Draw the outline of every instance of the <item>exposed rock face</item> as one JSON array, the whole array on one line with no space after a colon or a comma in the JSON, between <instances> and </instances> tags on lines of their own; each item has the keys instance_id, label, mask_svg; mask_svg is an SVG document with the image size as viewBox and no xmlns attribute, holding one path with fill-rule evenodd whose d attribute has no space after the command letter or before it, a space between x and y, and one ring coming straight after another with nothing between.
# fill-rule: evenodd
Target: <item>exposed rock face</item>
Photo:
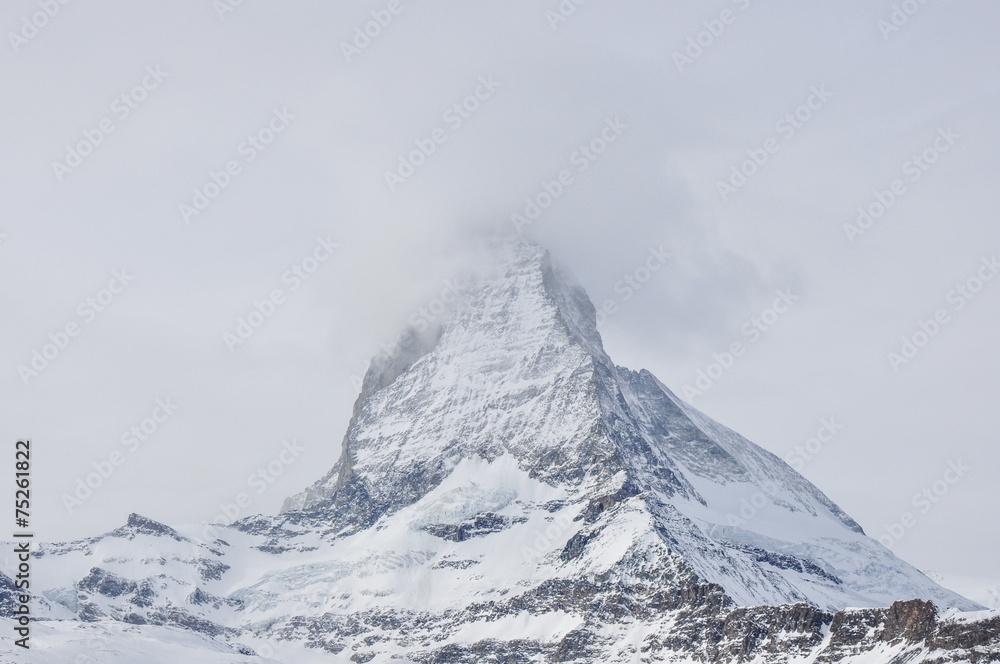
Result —
<instances>
[{"instance_id":1,"label":"exposed rock face","mask_svg":"<svg viewBox=\"0 0 1000 664\"><path fill-rule=\"evenodd\" d=\"M439 329L411 336L398 353L368 370L336 466L309 488L286 501L282 515L243 519L210 542L133 514L124 526L100 538L41 547L37 578L58 579L43 589L52 620L87 622L90 630L124 623L141 635L169 625L208 637L234 660L277 647L301 647L357 662L758 662L824 662L997 661L1000 657L1000 617L995 613L957 613L981 608L937 585L873 540L833 502L779 459L681 401L650 373L616 366L604 351L587 295L536 246L523 242L498 248L501 268L468 290Z\"/></svg>"},{"instance_id":2,"label":"exposed rock face","mask_svg":"<svg viewBox=\"0 0 1000 664\"><path fill-rule=\"evenodd\" d=\"M0 573L0 618L14 619L16 617L15 610L19 603L18 599L20 594L19 590L15 586L14 580L4 574Z\"/></svg>"}]
</instances>

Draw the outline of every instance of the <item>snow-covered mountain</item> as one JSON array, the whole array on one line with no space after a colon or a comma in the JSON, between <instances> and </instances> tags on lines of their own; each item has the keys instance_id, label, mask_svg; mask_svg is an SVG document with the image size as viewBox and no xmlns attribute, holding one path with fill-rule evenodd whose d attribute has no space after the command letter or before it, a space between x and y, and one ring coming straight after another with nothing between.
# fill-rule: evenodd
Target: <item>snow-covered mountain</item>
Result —
<instances>
[{"instance_id":1,"label":"snow-covered mountain","mask_svg":"<svg viewBox=\"0 0 1000 664\"><path fill-rule=\"evenodd\" d=\"M369 368L336 466L307 490L287 500L281 515L243 519L209 542L133 514L127 525L100 538L42 547L36 559L37 609L49 617L32 661L71 661L80 642L96 634L108 641L98 661L133 661L123 654L162 641L166 650L195 649L205 661L401 661L436 662L845 661L917 661L922 658L1000 657L1000 615L946 590L869 538L849 516L784 462L681 401L650 373L617 367L603 350L593 307L583 290L535 244L519 241L494 245L498 268L471 286L437 330L407 334L397 354Z\"/></svg>"}]
</instances>

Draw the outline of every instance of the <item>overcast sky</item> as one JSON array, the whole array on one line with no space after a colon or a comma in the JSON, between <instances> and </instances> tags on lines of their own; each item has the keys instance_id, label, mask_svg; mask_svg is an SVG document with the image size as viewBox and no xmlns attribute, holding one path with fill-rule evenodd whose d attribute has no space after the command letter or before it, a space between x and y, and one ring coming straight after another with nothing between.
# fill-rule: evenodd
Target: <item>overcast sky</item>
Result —
<instances>
[{"instance_id":1,"label":"overcast sky","mask_svg":"<svg viewBox=\"0 0 1000 664\"><path fill-rule=\"evenodd\" d=\"M241 512L276 512L284 498L320 477L335 461L366 362L475 260L468 246L484 228L505 227L564 176L553 202L521 230L547 247L610 312L600 329L617 363L650 370L681 396L706 372L692 404L789 461L877 537L919 568L1000 582L998 346L1000 283L990 262L1000 249L998 3L894 3L731 0L695 3L530 0L519 4L476 1L352 2L234 0L133 3L7 0L0 11L6 43L0 50L0 267L2 432L8 441L30 436L34 447L33 526L41 539L71 539L117 528L132 511L169 523L210 521L242 491L253 499ZM111 470L92 494L67 507L64 497L99 469ZM233 341L257 302L265 312L247 340ZM658 271L643 271L651 249L672 254ZM247 480L269 462L276 476Z\"/></svg>"}]
</instances>

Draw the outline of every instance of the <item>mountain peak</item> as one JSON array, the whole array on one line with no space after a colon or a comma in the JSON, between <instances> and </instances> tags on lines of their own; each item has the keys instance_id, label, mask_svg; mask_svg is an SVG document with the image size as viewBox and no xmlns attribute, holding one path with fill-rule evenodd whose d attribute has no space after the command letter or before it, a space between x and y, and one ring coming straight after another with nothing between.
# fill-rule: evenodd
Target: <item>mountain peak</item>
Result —
<instances>
[{"instance_id":1,"label":"mountain peak","mask_svg":"<svg viewBox=\"0 0 1000 664\"><path fill-rule=\"evenodd\" d=\"M492 243L493 267L464 291L437 329L405 332L395 354L369 367L344 443L341 460L326 477L302 494L286 501L285 510L313 510L342 496L365 496L372 510L357 525L410 503L441 481L460 459L472 456L492 460L508 452L526 460L537 474L581 478L595 455L603 459L612 452L597 450L598 411L593 384L595 357L610 364L597 335L595 312L584 291L553 269L548 252L536 244L521 240ZM557 413L555 403L576 409Z\"/></svg>"},{"instance_id":2,"label":"mountain peak","mask_svg":"<svg viewBox=\"0 0 1000 664\"><path fill-rule=\"evenodd\" d=\"M125 525L109 533L109 535L121 537L131 538L138 534L161 535L165 535L180 541L184 539L173 528L136 513L130 513L128 517Z\"/></svg>"},{"instance_id":3,"label":"mountain peak","mask_svg":"<svg viewBox=\"0 0 1000 664\"><path fill-rule=\"evenodd\" d=\"M514 463L526 480L558 489L568 504L578 505L580 523L597 523L616 514L639 514L646 525L631 535L639 542L650 536L679 556L698 578L719 585L736 604L775 604L807 601L824 608L885 605L896 599L925 598L950 606L975 606L938 586L865 535L859 526L824 494L779 459L680 400L648 371L635 372L615 365L603 348L592 303L573 277L553 263L546 249L525 240L493 242L494 265L464 291L436 329L414 332L395 355L369 369L335 468L305 491L286 500L279 522L314 519L327 525L331 537L358 533L405 510L419 509L465 462ZM583 551L586 542L577 539L574 555Z\"/></svg>"},{"instance_id":4,"label":"mountain peak","mask_svg":"<svg viewBox=\"0 0 1000 664\"><path fill-rule=\"evenodd\" d=\"M215 662L219 653L296 662L321 650L357 661L520 661L633 662L640 658L661 661L843 661L876 653L880 661L913 661L922 652L959 658L999 651L1000 617L938 613L937 607L980 608L937 585L870 538L835 504L784 462L677 398L649 372L617 367L603 350L592 305L583 290L536 245L520 242L494 245L494 263L463 291L437 325L406 334L398 351L369 369L334 468L304 492L288 500L281 515L248 517L227 528L226 538L207 545L136 513L107 536L39 549L40 611L76 642L79 620L98 630L115 621L118 643L203 639ZM15 591L11 580L0 573L0 601Z\"/></svg>"}]
</instances>

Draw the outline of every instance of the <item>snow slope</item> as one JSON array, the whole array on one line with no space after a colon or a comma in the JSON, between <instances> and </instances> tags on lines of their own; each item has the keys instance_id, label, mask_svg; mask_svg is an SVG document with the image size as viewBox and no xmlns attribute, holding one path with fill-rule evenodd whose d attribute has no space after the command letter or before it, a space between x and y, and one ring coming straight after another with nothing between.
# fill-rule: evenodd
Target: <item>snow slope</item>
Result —
<instances>
[{"instance_id":1,"label":"snow slope","mask_svg":"<svg viewBox=\"0 0 1000 664\"><path fill-rule=\"evenodd\" d=\"M24 661L71 661L79 654L102 661L133 661L148 650L165 661L347 661L396 662L563 661L588 662L683 661L890 661L898 657L937 657L943 648L963 658L971 642L1000 651L1000 613L962 614L983 608L931 580L867 536L849 516L784 462L680 400L650 373L617 367L603 349L592 305L583 290L536 245L523 241L495 245L499 268L467 290L438 331L413 335L396 356L369 369L335 468L286 503L282 515L249 517L208 537L200 526L171 528L134 514L123 528L83 541L42 546L34 561L38 646ZM80 649L96 637L111 644L98 658Z\"/></svg>"},{"instance_id":2,"label":"snow slope","mask_svg":"<svg viewBox=\"0 0 1000 664\"><path fill-rule=\"evenodd\" d=\"M926 598L944 607L980 608L954 593L943 589L864 534L859 525L786 463L681 401L648 372L634 372L616 366L603 350L593 307L582 289L552 265L545 250L524 241L496 247L503 270L471 291L434 341L385 368L373 367L368 375L336 467L310 488L286 502L286 512L336 512L345 533L371 525L380 515L409 505L443 481L464 458L494 459L509 453L531 477L562 488L578 502L602 492L641 495L651 526L704 580L719 584L736 603L747 605L804 602L834 610L850 606L884 606L899 598Z\"/></svg>"}]
</instances>

